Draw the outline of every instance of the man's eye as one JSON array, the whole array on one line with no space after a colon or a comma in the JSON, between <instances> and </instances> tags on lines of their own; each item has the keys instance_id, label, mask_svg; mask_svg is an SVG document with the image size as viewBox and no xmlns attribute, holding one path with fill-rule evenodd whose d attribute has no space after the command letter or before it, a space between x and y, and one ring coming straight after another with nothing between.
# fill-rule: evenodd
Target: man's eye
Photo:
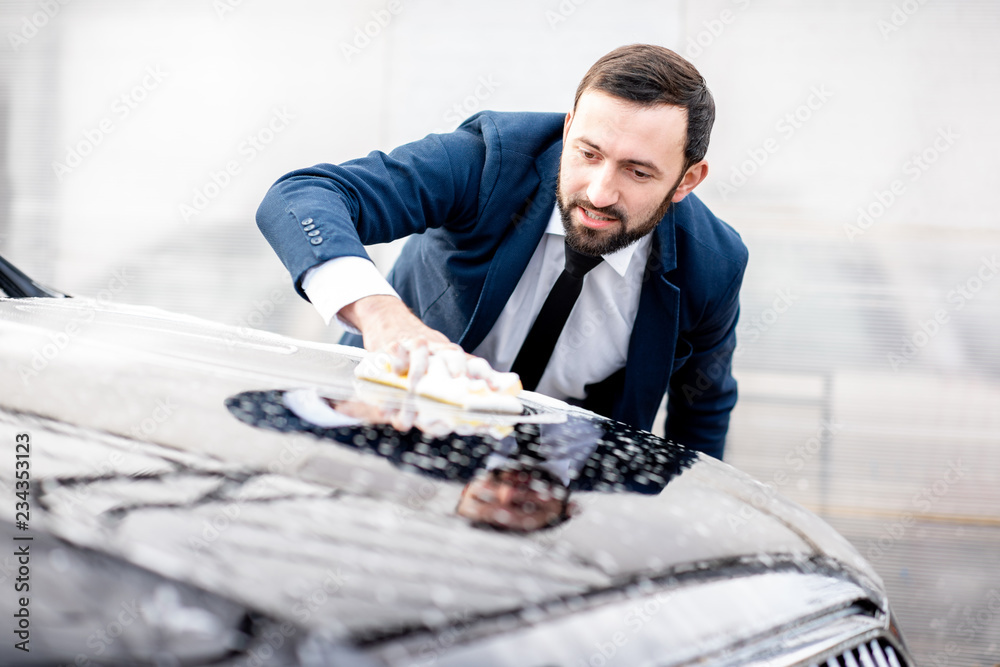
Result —
<instances>
[{"instance_id":1,"label":"man's eye","mask_svg":"<svg viewBox=\"0 0 1000 667\"><path fill-rule=\"evenodd\" d=\"M641 180L644 180L650 178L651 176L650 174L637 170L633 170L634 175Z\"/></svg>"},{"instance_id":2,"label":"man's eye","mask_svg":"<svg viewBox=\"0 0 1000 667\"><path fill-rule=\"evenodd\" d=\"M596 156L596 154L592 152L584 150L582 150L581 153L584 158L589 159L594 159Z\"/></svg>"}]
</instances>

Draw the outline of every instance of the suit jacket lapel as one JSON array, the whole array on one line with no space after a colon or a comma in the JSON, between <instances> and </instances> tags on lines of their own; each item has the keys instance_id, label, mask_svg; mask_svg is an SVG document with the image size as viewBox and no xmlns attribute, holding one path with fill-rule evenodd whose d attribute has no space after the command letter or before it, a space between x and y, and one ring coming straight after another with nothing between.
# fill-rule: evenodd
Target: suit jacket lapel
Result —
<instances>
[{"instance_id":1,"label":"suit jacket lapel","mask_svg":"<svg viewBox=\"0 0 1000 667\"><path fill-rule=\"evenodd\" d=\"M510 218L506 235L498 247L488 270L479 299L465 331L457 342L467 350L474 350L490 331L521 277L545 230L555 204L556 179L562 146L562 142L557 142L540 156L535 163L536 181L523 187L524 199L516 202L517 208Z\"/></svg>"},{"instance_id":2,"label":"suit jacket lapel","mask_svg":"<svg viewBox=\"0 0 1000 667\"><path fill-rule=\"evenodd\" d=\"M615 403L614 418L649 430L667 387L672 370L679 331L680 290L668 280L667 274L676 267L676 258L674 210L672 206L664 219L656 228L654 241L647 265L647 279L641 289L639 307L630 340L623 392Z\"/></svg>"}]
</instances>

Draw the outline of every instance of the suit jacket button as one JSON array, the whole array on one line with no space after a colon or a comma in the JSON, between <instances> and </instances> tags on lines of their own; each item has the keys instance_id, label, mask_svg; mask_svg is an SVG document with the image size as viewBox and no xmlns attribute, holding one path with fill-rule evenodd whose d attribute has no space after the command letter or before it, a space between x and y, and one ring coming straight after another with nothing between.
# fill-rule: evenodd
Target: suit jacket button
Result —
<instances>
[{"instance_id":1,"label":"suit jacket button","mask_svg":"<svg viewBox=\"0 0 1000 667\"><path fill-rule=\"evenodd\" d=\"M311 237L310 242L314 245L319 245L323 240L321 236Z\"/></svg>"},{"instance_id":2,"label":"suit jacket button","mask_svg":"<svg viewBox=\"0 0 1000 667\"><path fill-rule=\"evenodd\" d=\"M300 224L304 226L310 225L313 221L313 219L311 218L307 218L303 220L302 220Z\"/></svg>"}]
</instances>

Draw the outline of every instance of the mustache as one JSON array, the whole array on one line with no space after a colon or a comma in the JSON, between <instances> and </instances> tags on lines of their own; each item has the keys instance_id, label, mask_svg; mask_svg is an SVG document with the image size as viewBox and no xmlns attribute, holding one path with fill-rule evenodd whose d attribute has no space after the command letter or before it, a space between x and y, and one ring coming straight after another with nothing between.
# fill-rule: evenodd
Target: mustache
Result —
<instances>
[{"instance_id":1,"label":"mustache","mask_svg":"<svg viewBox=\"0 0 1000 667\"><path fill-rule=\"evenodd\" d=\"M583 197L575 196L569 200L569 206L580 206L585 208L600 215L614 218L623 223L627 223L627 214L619 207L615 205L604 207L597 207Z\"/></svg>"}]
</instances>

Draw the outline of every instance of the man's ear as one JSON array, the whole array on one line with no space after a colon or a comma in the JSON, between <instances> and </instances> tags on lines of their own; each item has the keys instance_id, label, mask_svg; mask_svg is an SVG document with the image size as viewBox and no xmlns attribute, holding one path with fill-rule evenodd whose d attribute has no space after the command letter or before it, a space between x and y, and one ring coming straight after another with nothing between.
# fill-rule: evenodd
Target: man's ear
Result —
<instances>
[{"instance_id":1,"label":"man's ear","mask_svg":"<svg viewBox=\"0 0 1000 667\"><path fill-rule=\"evenodd\" d=\"M566 114L564 121L563 136L562 138L564 143L565 144L571 124L573 115L572 110Z\"/></svg>"},{"instance_id":2,"label":"man's ear","mask_svg":"<svg viewBox=\"0 0 1000 667\"><path fill-rule=\"evenodd\" d=\"M704 159L689 167L685 173L672 197L672 202L677 203L684 199L689 193L707 177L708 171L708 164Z\"/></svg>"}]
</instances>

